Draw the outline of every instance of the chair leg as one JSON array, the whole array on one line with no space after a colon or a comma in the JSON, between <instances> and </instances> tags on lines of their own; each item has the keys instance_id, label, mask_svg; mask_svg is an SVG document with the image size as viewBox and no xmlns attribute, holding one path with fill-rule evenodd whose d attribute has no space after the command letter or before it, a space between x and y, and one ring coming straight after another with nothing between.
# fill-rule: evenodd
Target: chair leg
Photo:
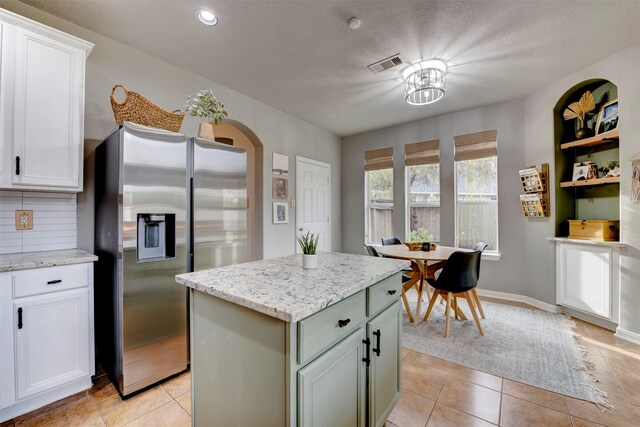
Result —
<instances>
[{"instance_id":1,"label":"chair leg","mask_svg":"<svg viewBox=\"0 0 640 427\"><path fill-rule=\"evenodd\" d=\"M446 300L445 317L445 337L446 339L449 335L450 312L452 303L452 296L451 292L447 292Z\"/></svg>"},{"instance_id":2,"label":"chair leg","mask_svg":"<svg viewBox=\"0 0 640 427\"><path fill-rule=\"evenodd\" d=\"M457 301L457 297L453 296L453 304L454 316L456 320L459 320L459 311Z\"/></svg>"},{"instance_id":3,"label":"chair leg","mask_svg":"<svg viewBox=\"0 0 640 427\"><path fill-rule=\"evenodd\" d=\"M486 317L479 299L479 297L476 289L474 287L471 292L474 300L479 312L482 319L485 319Z\"/></svg>"},{"instance_id":4,"label":"chair leg","mask_svg":"<svg viewBox=\"0 0 640 427\"><path fill-rule=\"evenodd\" d=\"M436 291L435 290L431 298L425 315L423 319L423 321L427 321L427 320L438 297L438 292Z\"/></svg>"},{"instance_id":5,"label":"chair leg","mask_svg":"<svg viewBox=\"0 0 640 427\"><path fill-rule=\"evenodd\" d=\"M474 305L472 299L471 295L468 291L464 293L466 299L468 303L473 316L475 322L479 331L480 335L484 336L484 333Z\"/></svg>"},{"instance_id":6,"label":"chair leg","mask_svg":"<svg viewBox=\"0 0 640 427\"><path fill-rule=\"evenodd\" d=\"M402 290L401 294L401 298L402 300L406 311L410 322L413 323L414 321L410 307L404 290Z\"/></svg>"}]
</instances>

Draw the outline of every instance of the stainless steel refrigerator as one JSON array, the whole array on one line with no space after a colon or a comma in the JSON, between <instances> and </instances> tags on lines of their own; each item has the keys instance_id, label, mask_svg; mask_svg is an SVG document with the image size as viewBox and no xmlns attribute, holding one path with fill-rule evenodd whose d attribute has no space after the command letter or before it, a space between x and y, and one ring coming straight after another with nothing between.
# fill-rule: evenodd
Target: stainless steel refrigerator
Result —
<instances>
[{"instance_id":1,"label":"stainless steel refrigerator","mask_svg":"<svg viewBox=\"0 0 640 427\"><path fill-rule=\"evenodd\" d=\"M98 359L122 395L126 396L186 369L189 363L188 344L188 295L184 287L175 283L175 274L247 261L247 229L246 154L242 149L209 141L188 138L184 135L125 122L121 127L97 147L95 157L95 250L99 258L95 268L95 311L96 339Z\"/></svg>"}]
</instances>

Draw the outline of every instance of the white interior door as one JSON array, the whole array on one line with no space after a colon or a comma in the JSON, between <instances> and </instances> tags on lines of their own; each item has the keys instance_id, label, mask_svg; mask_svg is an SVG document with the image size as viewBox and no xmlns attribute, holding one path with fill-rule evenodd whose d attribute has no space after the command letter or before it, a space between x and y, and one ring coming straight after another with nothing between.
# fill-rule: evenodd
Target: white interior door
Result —
<instances>
[{"instance_id":1,"label":"white interior door","mask_svg":"<svg viewBox=\"0 0 640 427\"><path fill-rule=\"evenodd\" d=\"M331 169L329 164L297 156L296 161L296 197L297 201L296 218L296 235L305 234L309 232L319 235L318 251L331 251L331 184L330 180ZM297 252L301 252L298 244L296 244Z\"/></svg>"}]
</instances>

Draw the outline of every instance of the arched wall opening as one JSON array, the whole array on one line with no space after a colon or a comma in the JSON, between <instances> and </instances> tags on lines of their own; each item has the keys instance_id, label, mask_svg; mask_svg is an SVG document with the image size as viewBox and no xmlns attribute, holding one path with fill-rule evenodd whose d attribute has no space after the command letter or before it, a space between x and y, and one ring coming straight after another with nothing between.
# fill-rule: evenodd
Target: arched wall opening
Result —
<instances>
[{"instance_id":1,"label":"arched wall opening","mask_svg":"<svg viewBox=\"0 0 640 427\"><path fill-rule=\"evenodd\" d=\"M263 145L259 139L248 127L233 119L226 119L214 127L214 134L217 141L242 148L247 151L247 195L248 199L247 218L247 252L249 260L263 259L263 188L262 184L263 168Z\"/></svg>"},{"instance_id":2,"label":"arched wall opening","mask_svg":"<svg viewBox=\"0 0 640 427\"><path fill-rule=\"evenodd\" d=\"M572 103L578 101L586 91L591 92L594 98L596 107L591 114L585 120L587 128L593 131L590 135L595 135L598 114L602 106L618 98L618 89L616 85L607 79L595 78L582 81L569 89L561 96L554 107L555 195L554 211L551 215L555 217L555 236L560 237L565 237L569 235L568 219L597 219L620 220L620 195L619 185L601 185L567 188L561 188L561 183L573 180L573 164L582 162L591 161L600 166L604 163L613 160L619 160L619 142L617 138L608 143L591 146L568 149L561 149L561 144L576 141L575 133L579 126L577 119L565 120L563 114L566 108Z\"/></svg>"}]
</instances>

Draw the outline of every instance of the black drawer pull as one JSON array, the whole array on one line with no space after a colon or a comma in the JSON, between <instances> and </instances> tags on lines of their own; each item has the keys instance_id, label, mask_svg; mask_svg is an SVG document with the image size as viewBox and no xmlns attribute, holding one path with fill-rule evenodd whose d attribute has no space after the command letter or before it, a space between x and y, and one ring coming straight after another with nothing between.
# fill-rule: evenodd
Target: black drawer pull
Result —
<instances>
[{"instance_id":1,"label":"black drawer pull","mask_svg":"<svg viewBox=\"0 0 640 427\"><path fill-rule=\"evenodd\" d=\"M381 332L379 328L378 330L374 331L373 334L377 338L376 341L376 348L373 349L373 351L379 358L381 351Z\"/></svg>"},{"instance_id":2,"label":"black drawer pull","mask_svg":"<svg viewBox=\"0 0 640 427\"><path fill-rule=\"evenodd\" d=\"M47 285L51 285L60 283L63 281L59 279L57 280L52 280L47 282Z\"/></svg>"},{"instance_id":3,"label":"black drawer pull","mask_svg":"<svg viewBox=\"0 0 640 427\"><path fill-rule=\"evenodd\" d=\"M349 324L351 320L348 318L345 320L338 320L338 326L341 328Z\"/></svg>"},{"instance_id":4,"label":"black drawer pull","mask_svg":"<svg viewBox=\"0 0 640 427\"><path fill-rule=\"evenodd\" d=\"M362 361L365 362L367 367L369 366L370 362L370 342L369 338L367 338L361 342L366 345L366 352L365 357L362 358Z\"/></svg>"},{"instance_id":5,"label":"black drawer pull","mask_svg":"<svg viewBox=\"0 0 640 427\"><path fill-rule=\"evenodd\" d=\"M16 172L15 170L16 175L20 175L20 158L18 155L16 158Z\"/></svg>"},{"instance_id":6,"label":"black drawer pull","mask_svg":"<svg viewBox=\"0 0 640 427\"><path fill-rule=\"evenodd\" d=\"M398 291L394 290L389 290L388 293L389 295L393 295Z\"/></svg>"},{"instance_id":7,"label":"black drawer pull","mask_svg":"<svg viewBox=\"0 0 640 427\"><path fill-rule=\"evenodd\" d=\"M18 309L18 329L22 329L23 325L22 315L23 313L23 309L24 308L20 307Z\"/></svg>"}]
</instances>

